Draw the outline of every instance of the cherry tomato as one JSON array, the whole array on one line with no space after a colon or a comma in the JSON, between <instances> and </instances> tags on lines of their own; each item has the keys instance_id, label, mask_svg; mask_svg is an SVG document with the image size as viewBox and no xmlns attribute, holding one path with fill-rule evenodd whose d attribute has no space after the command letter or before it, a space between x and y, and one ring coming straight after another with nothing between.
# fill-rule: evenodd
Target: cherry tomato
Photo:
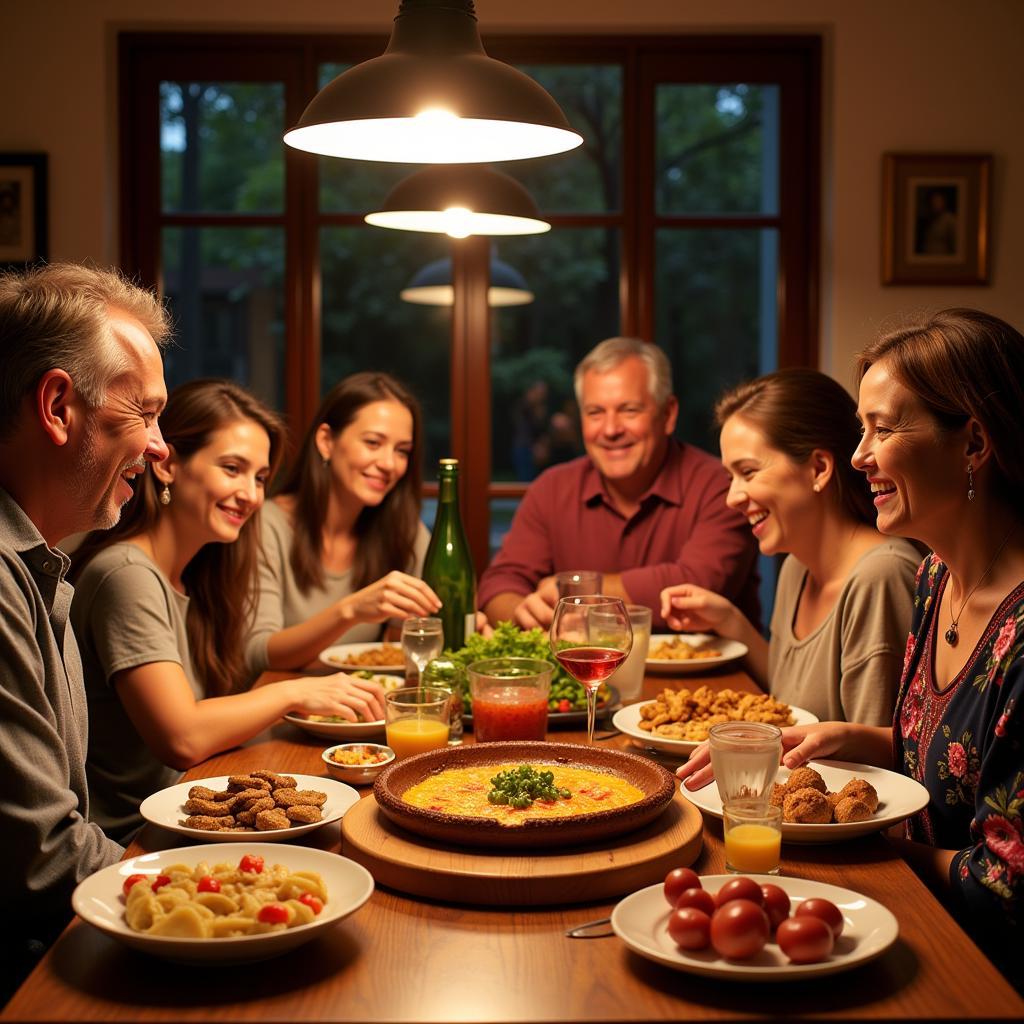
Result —
<instances>
[{"instance_id":1,"label":"cherry tomato","mask_svg":"<svg viewBox=\"0 0 1024 1024\"><path fill-rule=\"evenodd\" d=\"M834 939L838 939L842 933L844 925L844 919L842 913L834 903L822 898L810 898L799 904L794 911L795 916L811 916L821 919L830 929Z\"/></svg>"},{"instance_id":2,"label":"cherry tomato","mask_svg":"<svg viewBox=\"0 0 1024 1024\"><path fill-rule=\"evenodd\" d=\"M569 699L564 698L559 701L558 711L563 713L571 711L571 705Z\"/></svg>"},{"instance_id":3,"label":"cherry tomato","mask_svg":"<svg viewBox=\"0 0 1024 1024\"><path fill-rule=\"evenodd\" d=\"M781 923L776 932L776 940L780 948L792 963L799 964L813 963L827 959L834 947L834 939L830 927L819 918L806 914L801 916L794 915Z\"/></svg>"},{"instance_id":4,"label":"cherry tomato","mask_svg":"<svg viewBox=\"0 0 1024 1024\"><path fill-rule=\"evenodd\" d=\"M304 893L298 898L298 902L304 904L310 908L315 914L319 914L322 910L324 905L322 900L310 893Z\"/></svg>"},{"instance_id":5,"label":"cherry tomato","mask_svg":"<svg viewBox=\"0 0 1024 1024\"><path fill-rule=\"evenodd\" d=\"M769 935L769 919L759 904L743 899L733 899L717 909L711 919L710 934L712 946L722 956L733 960L748 959L754 956L764 947Z\"/></svg>"},{"instance_id":6,"label":"cherry tomato","mask_svg":"<svg viewBox=\"0 0 1024 1024\"><path fill-rule=\"evenodd\" d=\"M787 893L780 887L771 883L761 885L763 897L763 907L768 915L772 932L776 930L781 922L788 918L790 911L791 903Z\"/></svg>"},{"instance_id":7,"label":"cherry tomato","mask_svg":"<svg viewBox=\"0 0 1024 1024\"><path fill-rule=\"evenodd\" d=\"M242 858L239 864L239 870L249 873L262 873L264 866L264 858L258 855L246 854Z\"/></svg>"},{"instance_id":8,"label":"cherry tomato","mask_svg":"<svg viewBox=\"0 0 1024 1024\"><path fill-rule=\"evenodd\" d=\"M695 907L684 907L675 909L670 915L668 922L668 931L671 938L680 948L688 950L699 950L707 948L710 942L711 917Z\"/></svg>"},{"instance_id":9,"label":"cherry tomato","mask_svg":"<svg viewBox=\"0 0 1024 1024\"><path fill-rule=\"evenodd\" d=\"M171 882L171 878L164 874L159 874L152 882L151 887L153 892L154 892Z\"/></svg>"},{"instance_id":10,"label":"cherry tomato","mask_svg":"<svg viewBox=\"0 0 1024 1024\"><path fill-rule=\"evenodd\" d=\"M710 917L716 909L715 898L704 889L695 887L684 890L677 899L675 905L676 909L681 909L687 907L692 907L702 911Z\"/></svg>"},{"instance_id":11,"label":"cherry tomato","mask_svg":"<svg viewBox=\"0 0 1024 1024\"><path fill-rule=\"evenodd\" d=\"M664 882L664 895L669 904L674 906L677 899L683 891L692 888L702 888L699 877L691 868L676 868L668 873Z\"/></svg>"},{"instance_id":12,"label":"cherry tomato","mask_svg":"<svg viewBox=\"0 0 1024 1024\"><path fill-rule=\"evenodd\" d=\"M142 874L132 874L126 878L123 884L123 892L126 896L134 885L146 878L146 876Z\"/></svg>"},{"instance_id":13,"label":"cherry tomato","mask_svg":"<svg viewBox=\"0 0 1024 1024\"><path fill-rule=\"evenodd\" d=\"M209 875L201 877L197 884L197 892L206 892L217 893L221 891L221 883L216 879Z\"/></svg>"},{"instance_id":14,"label":"cherry tomato","mask_svg":"<svg viewBox=\"0 0 1024 1024\"><path fill-rule=\"evenodd\" d=\"M716 893L716 903L719 908L733 900L741 899L748 900L760 906L764 898L760 885L749 878L742 876L728 880Z\"/></svg>"},{"instance_id":15,"label":"cherry tomato","mask_svg":"<svg viewBox=\"0 0 1024 1024\"><path fill-rule=\"evenodd\" d=\"M289 918L288 908L284 904L276 903L271 903L263 906L260 910L257 916L259 921L267 924L287 923Z\"/></svg>"}]
</instances>

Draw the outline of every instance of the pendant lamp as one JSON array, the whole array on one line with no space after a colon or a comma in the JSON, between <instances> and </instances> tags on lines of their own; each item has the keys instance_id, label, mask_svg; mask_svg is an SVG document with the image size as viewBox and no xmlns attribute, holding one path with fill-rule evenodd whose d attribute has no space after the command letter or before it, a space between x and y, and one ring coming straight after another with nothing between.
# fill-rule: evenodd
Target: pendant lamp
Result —
<instances>
[{"instance_id":1,"label":"pendant lamp","mask_svg":"<svg viewBox=\"0 0 1024 1024\"><path fill-rule=\"evenodd\" d=\"M550 224L543 220L531 195L523 186L506 174L478 165L436 165L417 171L398 182L384 200L380 210L365 215L365 222L379 227L435 233L445 233L456 239L473 235L518 235L543 233L550 230Z\"/></svg>"},{"instance_id":2,"label":"pendant lamp","mask_svg":"<svg viewBox=\"0 0 1024 1024\"><path fill-rule=\"evenodd\" d=\"M452 260L448 257L429 262L417 272L399 295L402 300L412 303L439 306L452 306L454 302L454 290L452 282ZM488 289L488 306L493 307L524 305L534 301L534 295L520 272L510 265L492 256L490 262L490 283Z\"/></svg>"},{"instance_id":3,"label":"pendant lamp","mask_svg":"<svg viewBox=\"0 0 1024 1024\"><path fill-rule=\"evenodd\" d=\"M582 144L582 137L572 129L560 107L540 85L508 64L488 57L481 44L472 0L401 0L389 43L384 54L351 68L330 82L314 97L284 141L297 149L329 156L378 161L421 163L457 163L501 161L537 157L566 151Z\"/></svg>"}]
</instances>

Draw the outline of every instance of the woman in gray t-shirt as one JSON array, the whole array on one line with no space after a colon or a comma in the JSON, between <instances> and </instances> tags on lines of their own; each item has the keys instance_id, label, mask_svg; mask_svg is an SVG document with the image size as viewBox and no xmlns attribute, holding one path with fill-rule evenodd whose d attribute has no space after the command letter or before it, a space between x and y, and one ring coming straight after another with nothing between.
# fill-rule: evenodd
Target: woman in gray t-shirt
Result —
<instances>
[{"instance_id":1,"label":"woman in gray t-shirt","mask_svg":"<svg viewBox=\"0 0 1024 1024\"><path fill-rule=\"evenodd\" d=\"M170 396L159 423L171 453L164 462L126 466L123 474L136 488L116 527L89 535L74 557L75 594L70 615L82 654L89 703L90 739L87 770L94 817L111 836L124 837L141 822L137 804L151 793L176 781L176 773L253 737L287 712L383 718L383 693L379 684L340 675L275 682L244 693L244 642L251 626L256 594L258 535L255 518L282 447L283 430L277 417L243 389L228 381L200 380L179 387Z\"/></svg>"},{"instance_id":2,"label":"woman in gray t-shirt","mask_svg":"<svg viewBox=\"0 0 1024 1024\"><path fill-rule=\"evenodd\" d=\"M854 400L835 380L813 369L788 369L760 377L727 393L716 406L723 463L733 479L726 502L747 517L763 555L787 554L777 587L769 641L724 597L685 583L662 590L662 613L674 629L709 630L747 645L746 667L757 682L779 700L809 710L822 720L843 720L872 725L890 724L911 617L919 552L907 539L883 537L875 527L875 512L868 484L849 462L861 436Z\"/></svg>"}]
</instances>

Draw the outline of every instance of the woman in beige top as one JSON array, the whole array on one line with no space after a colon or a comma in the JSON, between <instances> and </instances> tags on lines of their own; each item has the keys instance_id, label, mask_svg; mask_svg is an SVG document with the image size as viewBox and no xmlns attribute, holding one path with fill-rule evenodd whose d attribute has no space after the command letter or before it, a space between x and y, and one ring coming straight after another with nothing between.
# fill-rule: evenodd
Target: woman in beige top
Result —
<instances>
[{"instance_id":1,"label":"woman in beige top","mask_svg":"<svg viewBox=\"0 0 1024 1024\"><path fill-rule=\"evenodd\" d=\"M878 534L870 491L849 462L861 436L854 400L835 380L813 369L788 369L764 376L726 393L716 406L722 459L732 478L727 503L747 517L763 555L788 554L780 573L768 642L727 598L686 583L662 590L662 613L673 629L708 631L743 642L748 648L746 667L757 683L784 702L809 710L823 720L843 720L875 725L890 724L912 611L915 575L921 556L911 542Z\"/></svg>"},{"instance_id":2,"label":"woman in beige top","mask_svg":"<svg viewBox=\"0 0 1024 1024\"><path fill-rule=\"evenodd\" d=\"M250 675L269 669L297 669L316 661L319 652L333 643L379 639L386 620L435 615L442 602L419 577L429 537L420 519L422 429L419 402L399 381L381 372L356 373L338 383L325 397L299 447L297 457L277 495L263 511L259 604L246 652Z\"/></svg>"}]
</instances>

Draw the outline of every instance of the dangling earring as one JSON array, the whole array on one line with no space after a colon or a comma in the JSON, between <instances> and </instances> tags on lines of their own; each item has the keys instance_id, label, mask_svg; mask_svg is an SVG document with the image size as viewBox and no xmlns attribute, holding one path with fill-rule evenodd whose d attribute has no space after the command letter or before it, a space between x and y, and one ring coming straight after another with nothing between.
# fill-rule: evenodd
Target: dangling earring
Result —
<instances>
[{"instance_id":1,"label":"dangling earring","mask_svg":"<svg viewBox=\"0 0 1024 1024\"><path fill-rule=\"evenodd\" d=\"M974 482L973 475L973 466L969 463L967 467L968 479L968 491L967 496L969 502L973 502L975 498Z\"/></svg>"},{"instance_id":2,"label":"dangling earring","mask_svg":"<svg viewBox=\"0 0 1024 1024\"><path fill-rule=\"evenodd\" d=\"M171 502L171 493L168 484L165 484L162 489L159 495L159 501L161 505L168 506Z\"/></svg>"}]
</instances>

